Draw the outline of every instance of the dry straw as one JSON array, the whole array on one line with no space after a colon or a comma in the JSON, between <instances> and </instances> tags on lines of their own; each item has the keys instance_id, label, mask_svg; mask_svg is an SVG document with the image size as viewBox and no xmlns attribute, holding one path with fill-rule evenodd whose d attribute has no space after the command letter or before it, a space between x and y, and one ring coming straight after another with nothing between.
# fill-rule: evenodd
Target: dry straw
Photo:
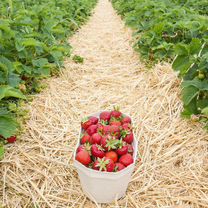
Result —
<instances>
[{"instance_id":1,"label":"dry straw","mask_svg":"<svg viewBox=\"0 0 208 208\"><path fill-rule=\"evenodd\" d=\"M65 64L66 69L60 77L48 81L49 87L42 93L36 96L32 104L28 107L30 111L30 119L27 123L25 133L16 144L7 148L6 156L0 164L0 204L4 207L14 208L19 207L38 207L42 208L63 207L82 207L86 208L90 207L167 208L197 208L208 207L208 160L207 149L208 145L207 134L200 125L181 119L180 114L182 107L180 99L180 82L168 64L159 64L152 70L146 70L138 60L138 56L133 50L130 44L131 32L126 28L107 0L100 0L91 19L70 41L74 48L74 53L84 57L84 64L76 64L68 59ZM125 198L108 205L96 204L88 200L82 192L78 178L72 163L72 154L78 135L81 118L102 109L111 109L114 104L121 106L122 111L132 116L136 124L135 133L140 143L139 150L142 157L142 162L138 162Z\"/></svg>"}]
</instances>

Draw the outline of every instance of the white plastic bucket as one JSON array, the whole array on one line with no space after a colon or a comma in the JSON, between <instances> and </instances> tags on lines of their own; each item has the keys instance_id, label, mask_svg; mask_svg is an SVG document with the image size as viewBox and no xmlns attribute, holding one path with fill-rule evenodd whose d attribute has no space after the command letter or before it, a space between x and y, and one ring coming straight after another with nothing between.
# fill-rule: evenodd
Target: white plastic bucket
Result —
<instances>
[{"instance_id":1,"label":"white plastic bucket","mask_svg":"<svg viewBox=\"0 0 208 208\"><path fill-rule=\"evenodd\" d=\"M96 201L98 203L109 203L124 196L125 196L126 191L129 183L130 182L132 173L134 169L137 156L137 149L138 143L134 137L133 145L134 151L133 157L134 159L134 163L133 163L124 169L118 172L103 172L94 170L86 167L76 160L75 159L76 154L76 150L80 143L80 140L81 130L80 133L75 151L74 152L74 166L76 167L80 180L82 188L84 192L92 201ZM98 117L100 113L97 113L90 116L94 116Z\"/></svg>"}]
</instances>

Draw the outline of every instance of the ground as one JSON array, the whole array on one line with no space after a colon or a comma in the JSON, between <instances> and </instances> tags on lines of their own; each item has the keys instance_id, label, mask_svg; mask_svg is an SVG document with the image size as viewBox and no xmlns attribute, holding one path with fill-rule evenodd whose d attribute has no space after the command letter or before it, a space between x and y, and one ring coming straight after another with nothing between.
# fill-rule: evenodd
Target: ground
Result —
<instances>
[{"instance_id":1,"label":"ground","mask_svg":"<svg viewBox=\"0 0 208 208\"><path fill-rule=\"evenodd\" d=\"M73 53L84 57L84 64L76 64L68 58L65 62L65 68L60 76L47 81L49 86L45 91L35 96L34 100L28 107L30 111L30 117L25 126L25 132L15 145L7 146L7 151L4 160L0 162L0 203L4 207L48 207L85 207L126 207L130 208L181 207L208 207L208 178L207 132L202 129L200 125L181 118L182 104L180 98L180 81L169 64L158 64L152 69L147 69L139 60L139 56L132 48L132 32L124 26L123 22L113 9L109 1L105 0L100 0L87 24L82 27L69 41L73 47ZM143 162L137 162L135 170L128 188L126 197L107 205L96 204L87 199L81 189L79 179L73 164L72 156L79 132L81 118L92 113L105 109L111 109L115 105L119 105L121 110L133 118L135 127L135 136L139 143L139 152Z\"/></svg>"}]
</instances>

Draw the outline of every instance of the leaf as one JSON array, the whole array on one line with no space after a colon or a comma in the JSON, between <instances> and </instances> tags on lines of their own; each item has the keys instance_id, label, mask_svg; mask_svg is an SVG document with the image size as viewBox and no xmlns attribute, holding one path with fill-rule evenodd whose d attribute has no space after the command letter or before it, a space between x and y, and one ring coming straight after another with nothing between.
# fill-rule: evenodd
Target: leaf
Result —
<instances>
[{"instance_id":1,"label":"leaf","mask_svg":"<svg viewBox=\"0 0 208 208\"><path fill-rule=\"evenodd\" d=\"M25 47L23 46L22 41L24 40L20 39L16 39L15 42L15 47L18 52L22 51L22 49L23 51Z\"/></svg>"},{"instance_id":2,"label":"leaf","mask_svg":"<svg viewBox=\"0 0 208 208\"><path fill-rule=\"evenodd\" d=\"M54 60L58 61L59 60L63 57L63 53L60 51L52 51L49 53L53 56Z\"/></svg>"},{"instance_id":3,"label":"leaf","mask_svg":"<svg viewBox=\"0 0 208 208\"><path fill-rule=\"evenodd\" d=\"M198 100L197 103L197 108L203 109L204 108L208 106L208 99L204 99L202 100Z\"/></svg>"},{"instance_id":4,"label":"leaf","mask_svg":"<svg viewBox=\"0 0 208 208\"><path fill-rule=\"evenodd\" d=\"M13 73L9 74L8 80L8 84L13 87L15 87L19 86L19 85L21 81L21 80L19 76L20 75L14 74L16 73Z\"/></svg>"},{"instance_id":5,"label":"leaf","mask_svg":"<svg viewBox=\"0 0 208 208\"><path fill-rule=\"evenodd\" d=\"M5 35L9 38L14 37L15 33L14 32L9 26L8 22L4 21L3 20L2 18L0 21L0 31L1 31L5 32L2 34Z\"/></svg>"},{"instance_id":6,"label":"leaf","mask_svg":"<svg viewBox=\"0 0 208 208\"><path fill-rule=\"evenodd\" d=\"M186 72L189 68L191 65L191 63L189 61L189 57L185 56L178 56L174 61L172 65L173 69L176 71L180 71L180 75L181 73L182 75L186 73Z\"/></svg>"},{"instance_id":7,"label":"leaf","mask_svg":"<svg viewBox=\"0 0 208 208\"><path fill-rule=\"evenodd\" d=\"M0 146L0 160L2 160L4 156L4 146Z\"/></svg>"},{"instance_id":8,"label":"leaf","mask_svg":"<svg viewBox=\"0 0 208 208\"><path fill-rule=\"evenodd\" d=\"M206 108L203 108L201 112L202 112L202 114L208 115L208 107L204 107Z\"/></svg>"},{"instance_id":9,"label":"leaf","mask_svg":"<svg viewBox=\"0 0 208 208\"><path fill-rule=\"evenodd\" d=\"M187 88L185 87L193 86L199 89L200 90L208 90L208 81L206 80L201 81L197 79L193 79L195 80L191 80L183 81L182 86L182 88Z\"/></svg>"},{"instance_id":10,"label":"leaf","mask_svg":"<svg viewBox=\"0 0 208 208\"><path fill-rule=\"evenodd\" d=\"M183 111L181 112L181 116L184 118L191 118L191 115L194 113L191 112L185 107Z\"/></svg>"},{"instance_id":11,"label":"leaf","mask_svg":"<svg viewBox=\"0 0 208 208\"><path fill-rule=\"evenodd\" d=\"M200 50L202 45L200 40L196 38L193 38L190 44L190 54L198 54Z\"/></svg>"},{"instance_id":12,"label":"leaf","mask_svg":"<svg viewBox=\"0 0 208 208\"><path fill-rule=\"evenodd\" d=\"M26 99L26 97L21 93L22 92L10 86L4 85L5 86L0 86L0 100L2 100L4 98L13 97L22 99Z\"/></svg>"},{"instance_id":13,"label":"leaf","mask_svg":"<svg viewBox=\"0 0 208 208\"><path fill-rule=\"evenodd\" d=\"M192 86L188 86L188 87L183 88L182 93L182 99L184 103L184 105L187 105L185 106L189 105L190 102L198 95L199 91L196 87Z\"/></svg>"},{"instance_id":14,"label":"leaf","mask_svg":"<svg viewBox=\"0 0 208 208\"><path fill-rule=\"evenodd\" d=\"M26 47L33 46L33 47L36 46L41 46L41 43L38 41L32 38L29 38L27 39L23 41L22 40L22 45Z\"/></svg>"},{"instance_id":15,"label":"leaf","mask_svg":"<svg viewBox=\"0 0 208 208\"><path fill-rule=\"evenodd\" d=\"M201 81L200 81L196 79L192 80L183 81L183 82L181 86L183 87L181 88L186 88L190 86L193 86L199 89L201 88Z\"/></svg>"},{"instance_id":16,"label":"leaf","mask_svg":"<svg viewBox=\"0 0 208 208\"><path fill-rule=\"evenodd\" d=\"M184 105L184 111L182 113L183 116L188 117L189 117L193 114L198 114L199 112L197 108L196 102L197 100L196 96L193 100L192 98L192 100L188 105Z\"/></svg>"},{"instance_id":17,"label":"leaf","mask_svg":"<svg viewBox=\"0 0 208 208\"><path fill-rule=\"evenodd\" d=\"M45 58L39 58L41 59L32 60L33 66L40 67L40 68L48 64L48 60Z\"/></svg>"},{"instance_id":18,"label":"leaf","mask_svg":"<svg viewBox=\"0 0 208 208\"><path fill-rule=\"evenodd\" d=\"M175 53L180 56L188 55L189 53L188 46L185 44L180 43L176 45L175 48Z\"/></svg>"},{"instance_id":19,"label":"leaf","mask_svg":"<svg viewBox=\"0 0 208 208\"><path fill-rule=\"evenodd\" d=\"M7 138L15 134L18 126L17 122L10 116L9 115L5 116L1 116L0 114L0 135L1 135L5 138Z\"/></svg>"},{"instance_id":20,"label":"leaf","mask_svg":"<svg viewBox=\"0 0 208 208\"><path fill-rule=\"evenodd\" d=\"M3 56L0 56L0 62L2 66L5 66L5 68L8 72L12 72L14 69L12 62L10 60Z\"/></svg>"},{"instance_id":21,"label":"leaf","mask_svg":"<svg viewBox=\"0 0 208 208\"><path fill-rule=\"evenodd\" d=\"M38 68L37 70L41 76L42 77L49 77L51 73L50 67L48 66L49 67Z\"/></svg>"}]
</instances>

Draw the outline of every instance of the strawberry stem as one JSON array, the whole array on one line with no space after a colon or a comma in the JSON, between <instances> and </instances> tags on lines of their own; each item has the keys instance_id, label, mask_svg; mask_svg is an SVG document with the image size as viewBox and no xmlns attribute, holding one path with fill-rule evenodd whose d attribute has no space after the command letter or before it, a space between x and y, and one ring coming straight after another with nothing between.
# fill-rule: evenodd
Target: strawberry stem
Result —
<instances>
[{"instance_id":1,"label":"strawberry stem","mask_svg":"<svg viewBox=\"0 0 208 208\"><path fill-rule=\"evenodd\" d=\"M117 146L120 150L122 148L124 144L122 140L118 140Z\"/></svg>"},{"instance_id":2,"label":"strawberry stem","mask_svg":"<svg viewBox=\"0 0 208 208\"><path fill-rule=\"evenodd\" d=\"M105 126L108 125L108 121L101 120L100 123Z\"/></svg>"},{"instance_id":3,"label":"strawberry stem","mask_svg":"<svg viewBox=\"0 0 208 208\"><path fill-rule=\"evenodd\" d=\"M96 166L97 168L98 166L100 171L105 170L106 172L107 168L106 167L109 162L109 160L107 160L104 158L100 159L99 157L98 160L98 164Z\"/></svg>"},{"instance_id":4,"label":"strawberry stem","mask_svg":"<svg viewBox=\"0 0 208 208\"><path fill-rule=\"evenodd\" d=\"M122 130L121 133L121 138L124 138L131 133L130 131L126 130Z\"/></svg>"},{"instance_id":5,"label":"strawberry stem","mask_svg":"<svg viewBox=\"0 0 208 208\"><path fill-rule=\"evenodd\" d=\"M119 140L115 139L109 139L107 142L106 147L108 148L108 152L110 149L116 149L118 144Z\"/></svg>"}]
</instances>

